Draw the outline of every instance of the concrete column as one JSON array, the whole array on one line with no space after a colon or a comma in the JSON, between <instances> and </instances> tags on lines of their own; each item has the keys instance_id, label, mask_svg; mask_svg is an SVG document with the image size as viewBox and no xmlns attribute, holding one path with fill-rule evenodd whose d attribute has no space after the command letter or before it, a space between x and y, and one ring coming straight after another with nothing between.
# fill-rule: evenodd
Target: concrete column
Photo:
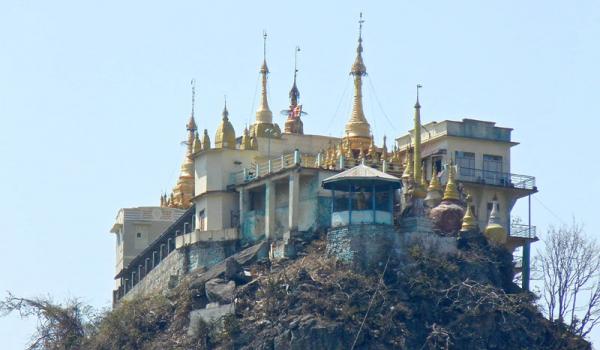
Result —
<instances>
[{"instance_id":1,"label":"concrete column","mask_svg":"<svg viewBox=\"0 0 600 350\"><path fill-rule=\"evenodd\" d=\"M272 180L268 180L265 185L265 236L267 240L274 238L275 222L275 201L276 187Z\"/></svg>"},{"instance_id":2,"label":"concrete column","mask_svg":"<svg viewBox=\"0 0 600 350\"><path fill-rule=\"evenodd\" d=\"M244 227L243 227L245 220L245 215L248 209L247 202L248 204L248 191L242 187L239 192L239 209L240 207L239 215L239 219L240 235L242 231L243 232Z\"/></svg>"},{"instance_id":3,"label":"concrete column","mask_svg":"<svg viewBox=\"0 0 600 350\"><path fill-rule=\"evenodd\" d=\"M159 261L162 261L166 255L164 252L164 250L165 244L160 244Z\"/></svg>"},{"instance_id":4,"label":"concrete column","mask_svg":"<svg viewBox=\"0 0 600 350\"><path fill-rule=\"evenodd\" d=\"M288 207L289 225L289 232L293 232L298 230L299 205L300 175L298 172L294 171L289 175L289 203Z\"/></svg>"}]
</instances>

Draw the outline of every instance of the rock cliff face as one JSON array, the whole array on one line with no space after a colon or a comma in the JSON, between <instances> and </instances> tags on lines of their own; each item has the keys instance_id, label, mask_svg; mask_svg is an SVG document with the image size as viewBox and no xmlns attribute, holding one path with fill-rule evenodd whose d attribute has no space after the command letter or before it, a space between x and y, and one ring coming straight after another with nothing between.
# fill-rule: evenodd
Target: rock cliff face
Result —
<instances>
[{"instance_id":1,"label":"rock cliff face","mask_svg":"<svg viewBox=\"0 0 600 350\"><path fill-rule=\"evenodd\" d=\"M167 292L163 302L167 307L154 308L151 312L164 312L163 325L138 344L143 349L432 349L591 349L590 344L566 332L563 328L546 320L537 309L533 295L522 291L512 281L512 256L504 250L490 246L479 233L470 238L459 238L457 254L443 256L418 245L408 248L407 254L391 255L377 267L364 267L345 264L327 256L324 237L309 244L298 244L298 258L273 263L261 258L260 247L242 257L238 255L208 271L194 274L175 289ZM203 318L200 311L217 309L227 311L221 319ZM132 304L126 303L113 312L130 318ZM134 309L138 314L146 308L144 300L136 300ZM112 342L126 349L129 343L117 343L115 335ZM108 315L105 322L115 315ZM115 348L97 346L101 349Z\"/></svg>"}]
</instances>

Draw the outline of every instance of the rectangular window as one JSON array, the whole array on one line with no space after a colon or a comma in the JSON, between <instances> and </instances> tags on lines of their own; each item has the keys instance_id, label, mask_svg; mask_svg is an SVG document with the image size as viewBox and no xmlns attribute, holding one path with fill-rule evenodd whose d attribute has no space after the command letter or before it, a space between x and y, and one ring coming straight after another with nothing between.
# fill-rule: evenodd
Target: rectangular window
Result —
<instances>
[{"instance_id":1,"label":"rectangular window","mask_svg":"<svg viewBox=\"0 0 600 350\"><path fill-rule=\"evenodd\" d=\"M440 156L433 156L432 159L432 166L435 167L436 170L439 174L442 170L442 157Z\"/></svg>"},{"instance_id":2,"label":"rectangular window","mask_svg":"<svg viewBox=\"0 0 600 350\"><path fill-rule=\"evenodd\" d=\"M201 210L198 215L198 228L200 231L204 231L205 225L205 211L203 210Z\"/></svg>"},{"instance_id":3,"label":"rectangular window","mask_svg":"<svg viewBox=\"0 0 600 350\"><path fill-rule=\"evenodd\" d=\"M489 183L499 185L504 185L505 179L502 173L503 169L502 164L502 157L500 156L483 154L483 173L486 183Z\"/></svg>"},{"instance_id":4,"label":"rectangular window","mask_svg":"<svg viewBox=\"0 0 600 350\"><path fill-rule=\"evenodd\" d=\"M459 177L464 177L470 178L475 177L475 154L471 152L456 151L455 154L456 162L458 169L458 173Z\"/></svg>"}]
</instances>

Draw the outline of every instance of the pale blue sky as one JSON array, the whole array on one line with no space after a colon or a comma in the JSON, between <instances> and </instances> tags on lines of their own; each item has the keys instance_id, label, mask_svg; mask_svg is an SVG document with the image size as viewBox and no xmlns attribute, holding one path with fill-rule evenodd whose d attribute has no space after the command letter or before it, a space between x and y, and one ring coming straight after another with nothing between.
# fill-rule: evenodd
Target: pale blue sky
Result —
<instances>
[{"instance_id":1,"label":"pale blue sky","mask_svg":"<svg viewBox=\"0 0 600 350\"><path fill-rule=\"evenodd\" d=\"M0 187L4 200L0 201L3 249L0 255L0 291L9 290L24 296L51 294L57 299L77 296L97 307L110 306L114 272L114 238L108 232L120 207L158 204L160 192L172 188L185 149L178 143L185 139L185 126L190 110L190 78L197 80L197 123L214 135L226 93L231 119L238 134L254 114L255 91L262 54L262 30L269 32L268 50L270 106L275 112L285 108L292 77L294 45L301 45L298 83L304 108L310 115L304 119L306 132L340 136L350 108L348 71L355 55L358 12L365 12L364 57L370 77L365 84L365 110L379 144L385 132L389 139L406 132L410 127L415 84L422 83L423 122L468 117L495 121L501 126L514 128L513 139L521 144L512 150L512 172L536 176L540 192L533 201L533 220L540 229L575 216L594 234L600 182L597 148L600 93L600 6L597 1L418 1L361 2L305 1L299 2L217 1L23 1L0 1ZM0 340L3 349L22 349L34 324L12 317L0 319ZM518 204L515 213L526 217L526 205ZM549 214L540 201L560 218Z\"/></svg>"}]
</instances>

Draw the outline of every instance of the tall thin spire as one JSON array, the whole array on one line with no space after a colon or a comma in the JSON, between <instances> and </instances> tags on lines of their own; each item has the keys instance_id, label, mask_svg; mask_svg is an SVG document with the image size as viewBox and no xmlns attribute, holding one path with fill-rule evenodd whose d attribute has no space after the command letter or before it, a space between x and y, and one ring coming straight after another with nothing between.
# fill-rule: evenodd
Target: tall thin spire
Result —
<instances>
[{"instance_id":1,"label":"tall thin spire","mask_svg":"<svg viewBox=\"0 0 600 350\"><path fill-rule=\"evenodd\" d=\"M285 133L303 134L303 123L300 118L302 114L302 105L299 105L298 102L300 95L296 82L298 67L297 63L298 55L300 49L297 45L294 51L294 69L293 84L291 89L289 93L290 103L289 109L282 111L282 113L287 113L287 118L285 122L284 129Z\"/></svg>"},{"instance_id":2,"label":"tall thin spire","mask_svg":"<svg viewBox=\"0 0 600 350\"><path fill-rule=\"evenodd\" d=\"M191 113L190 118L186 126L186 130L188 131L187 148L187 156L191 161L191 156L193 152L193 144L195 133L197 130L197 126L195 120L195 79L190 80L192 96L191 97Z\"/></svg>"},{"instance_id":3,"label":"tall thin spire","mask_svg":"<svg viewBox=\"0 0 600 350\"><path fill-rule=\"evenodd\" d=\"M186 125L186 129L188 133L187 141L185 143L187 147L186 154L183 162L180 168L180 174L176 184L171 193L168 204L170 207L183 208L188 208L191 204L191 199L194 195L194 156L194 143L196 136L197 126L194 118L195 102L195 81L193 78L190 83L192 92L191 105L191 113L189 121ZM164 202L166 206L167 201L165 197Z\"/></svg>"},{"instance_id":4,"label":"tall thin spire","mask_svg":"<svg viewBox=\"0 0 600 350\"><path fill-rule=\"evenodd\" d=\"M350 73L354 78L354 92L352 112L350 118L345 127L346 133L351 137L355 136L369 138L371 133L370 130L370 126L365 117L363 109L362 98L362 77L367 74L365 65L362 56L363 49L362 42L362 27L364 22L361 11L359 22L359 33L357 51L356 57L351 69Z\"/></svg>"},{"instance_id":5,"label":"tall thin spire","mask_svg":"<svg viewBox=\"0 0 600 350\"><path fill-rule=\"evenodd\" d=\"M297 63L298 53L301 49L297 46L295 47L294 64L294 68L293 85L289 93L290 101L290 105L293 106L297 106L300 95L299 91L297 87L296 81L298 69Z\"/></svg>"},{"instance_id":6,"label":"tall thin spire","mask_svg":"<svg viewBox=\"0 0 600 350\"><path fill-rule=\"evenodd\" d=\"M195 120L195 78L190 81L191 86L191 90L192 94L191 99L191 113L190 118L187 125L186 124L186 129L191 132L193 137L193 132L197 131L197 126Z\"/></svg>"},{"instance_id":7,"label":"tall thin spire","mask_svg":"<svg viewBox=\"0 0 600 350\"><path fill-rule=\"evenodd\" d=\"M270 109L268 104L267 91L267 76L269 72L266 59L266 49L267 35L266 30L263 34L263 63L261 68L260 73L262 77L261 92L260 102L258 108L256 112L256 123L265 123L272 124L272 113Z\"/></svg>"},{"instance_id":8,"label":"tall thin spire","mask_svg":"<svg viewBox=\"0 0 600 350\"><path fill-rule=\"evenodd\" d=\"M414 147L413 160L414 178L416 183L415 188L420 190L415 192L415 193L424 197L426 193L422 183L421 184L422 179L421 150L421 130L420 109L421 107L419 101L419 90L422 86L419 84L416 85L417 91L417 99L415 104L414 125Z\"/></svg>"}]
</instances>

